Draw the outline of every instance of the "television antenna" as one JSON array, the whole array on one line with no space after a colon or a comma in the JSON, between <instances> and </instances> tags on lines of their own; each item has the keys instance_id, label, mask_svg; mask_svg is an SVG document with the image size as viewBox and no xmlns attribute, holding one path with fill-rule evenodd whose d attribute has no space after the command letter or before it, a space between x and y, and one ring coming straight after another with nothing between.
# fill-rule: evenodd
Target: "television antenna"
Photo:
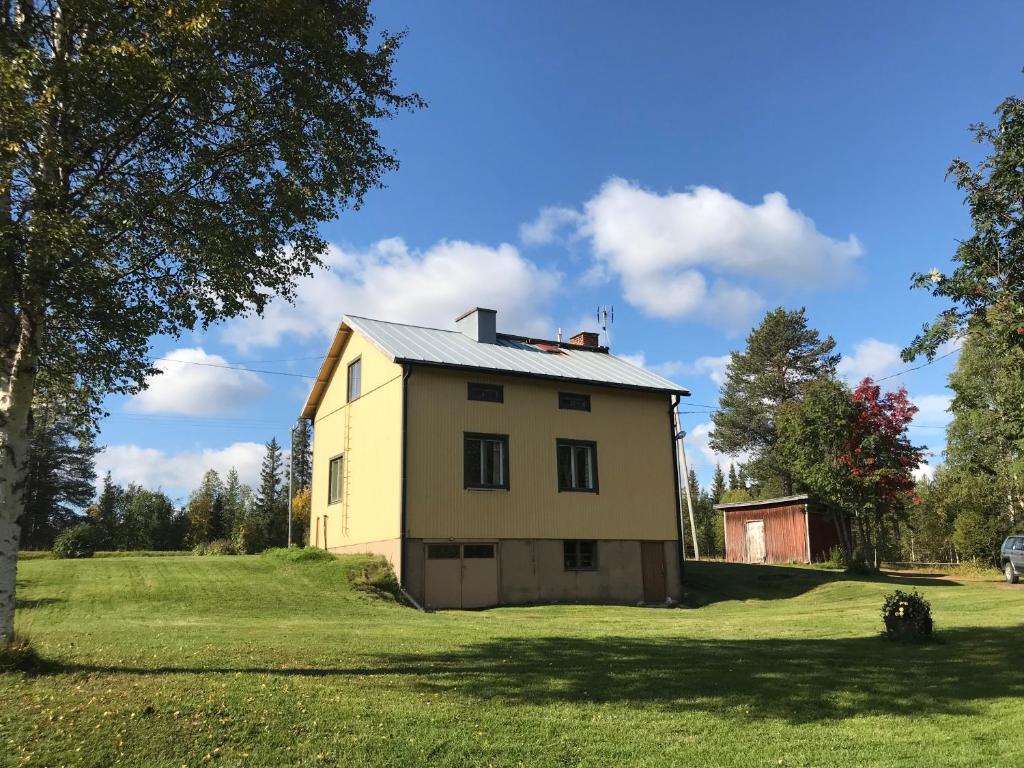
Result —
<instances>
[{"instance_id":1,"label":"television antenna","mask_svg":"<svg viewBox=\"0 0 1024 768\"><path fill-rule=\"evenodd\" d=\"M597 318L598 324L602 332L604 332L606 339L606 346L611 347L611 327L614 321L614 307L611 305L600 305L597 309Z\"/></svg>"}]
</instances>

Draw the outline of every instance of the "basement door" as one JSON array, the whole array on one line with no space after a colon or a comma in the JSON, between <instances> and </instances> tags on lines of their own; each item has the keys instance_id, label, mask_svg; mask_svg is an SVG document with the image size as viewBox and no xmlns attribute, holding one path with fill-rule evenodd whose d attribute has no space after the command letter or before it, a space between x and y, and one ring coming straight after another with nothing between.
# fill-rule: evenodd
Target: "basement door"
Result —
<instances>
[{"instance_id":1,"label":"basement door","mask_svg":"<svg viewBox=\"0 0 1024 768\"><path fill-rule=\"evenodd\" d=\"M426 544L425 593L426 606L433 609L456 608L480 608L496 605L498 601L496 545L492 543L477 543L451 544Z\"/></svg>"},{"instance_id":2,"label":"basement door","mask_svg":"<svg viewBox=\"0 0 1024 768\"><path fill-rule=\"evenodd\" d=\"M665 552L663 542L642 541L641 546L644 602L652 604L664 603L667 597L666 584Z\"/></svg>"},{"instance_id":3,"label":"basement door","mask_svg":"<svg viewBox=\"0 0 1024 768\"><path fill-rule=\"evenodd\" d=\"M763 519L756 521L748 521L745 526L747 559L747 563L763 563L766 559L766 553L764 523Z\"/></svg>"}]
</instances>

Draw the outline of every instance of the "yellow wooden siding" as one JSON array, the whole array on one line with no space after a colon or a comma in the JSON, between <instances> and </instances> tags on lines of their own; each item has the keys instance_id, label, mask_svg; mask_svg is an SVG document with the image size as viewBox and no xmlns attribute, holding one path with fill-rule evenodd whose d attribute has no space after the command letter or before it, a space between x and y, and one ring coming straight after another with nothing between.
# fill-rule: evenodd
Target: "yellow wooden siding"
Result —
<instances>
[{"instance_id":1,"label":"yellow wooden siding","mask_svg":"<svg viewBox=\"0 0 1024 768\"><path fill-rule=\"evenodd\" d=\"M672 451L669 428L669 395L544 381L532 378L487 376L458 371L416 367L410 375L408 398L408 535L417 538L567 538L671 540L677 538ZM509 490L473 490L463 488L463 432L509 434ZM592 440L597 442L599 493L558 492L556 468L556 438ZM467 383L473 381L504 384L504 404L467 401ZM559 390L592 395L591 412L558 409Z\"/></svg>"},{"instance_id":2,"label":"yellow wooden siding","mask_svg":"<svg viewBox=\"0 0 1024 768\"><path fill-rule=\"evenodd\" d=\"M326 542L328 548L392 539L400 535L402 370L359 334L353 334L348 341L314 418L312 495L311 502L310 542L324 547L323 515L327 515ZM330 459L344 453L344 484L342 502L328 504L328 468ZM361 397L347 404L347 367L357 357L362 360ZM320 522L319 542L316 535L318 518Z\"/></svg>"}]
</instances>

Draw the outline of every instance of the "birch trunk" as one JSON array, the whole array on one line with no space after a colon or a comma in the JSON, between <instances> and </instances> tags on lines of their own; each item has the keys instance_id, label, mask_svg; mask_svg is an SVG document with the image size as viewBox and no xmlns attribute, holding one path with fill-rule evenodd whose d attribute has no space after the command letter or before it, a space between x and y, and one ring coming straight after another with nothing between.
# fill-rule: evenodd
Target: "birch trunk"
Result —
<instances>
[{"instance_id":1,"label":"birch trunk","mask_svg":"<svg viewBox=\"0 0 1024 768\"><path fill-rule=\"evenodd\" d=\"M20 519L24 503L23 495L28 463L31 403L36 378L41 330L40 324L22 314L16 349L0 350L2 365L0 372L0 648L13 640L17 554L21 531Z\"/></svg>"}]
</instances>

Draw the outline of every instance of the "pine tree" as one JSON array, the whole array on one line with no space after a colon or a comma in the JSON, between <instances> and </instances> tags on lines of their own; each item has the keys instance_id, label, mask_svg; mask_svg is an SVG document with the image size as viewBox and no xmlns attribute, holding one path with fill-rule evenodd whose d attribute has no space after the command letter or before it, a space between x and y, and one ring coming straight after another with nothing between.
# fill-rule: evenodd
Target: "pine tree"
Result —
<instances>
[{"instance_id":1,"label":"pine tree","mask_svg":"<svg viewBox=\"0 0 1024 768\"><path fill-rule=\"evenodd\" d=\"M312 471L311 431L309 421L305 419L299 419L292 433L291 452L290 464L294 479L292 490L296 495L300 490L311 487Z\"/></svg>"},{"instance_id":2,"label":"pine tree","mask_svg":"<svg viewBox=\"0 0 1024 768\"><path fill-rule=\"evenodd\" d=\"M798 400L805 385L811 381L833 378L840 356L832 353L836 342L830 337L821 339L817 330L808 327L804 308L791 312L780 307L767 313L761 324L749 334L745 351L732 353L717 411L712 416L714 427L709 443L716 452L732 455L748 453L752 458L744 465L757 486L781 485L786 495L794 492L791 474L773 450L776 442L775 414L780 405Z\"/></svg>"}]
</instances>

